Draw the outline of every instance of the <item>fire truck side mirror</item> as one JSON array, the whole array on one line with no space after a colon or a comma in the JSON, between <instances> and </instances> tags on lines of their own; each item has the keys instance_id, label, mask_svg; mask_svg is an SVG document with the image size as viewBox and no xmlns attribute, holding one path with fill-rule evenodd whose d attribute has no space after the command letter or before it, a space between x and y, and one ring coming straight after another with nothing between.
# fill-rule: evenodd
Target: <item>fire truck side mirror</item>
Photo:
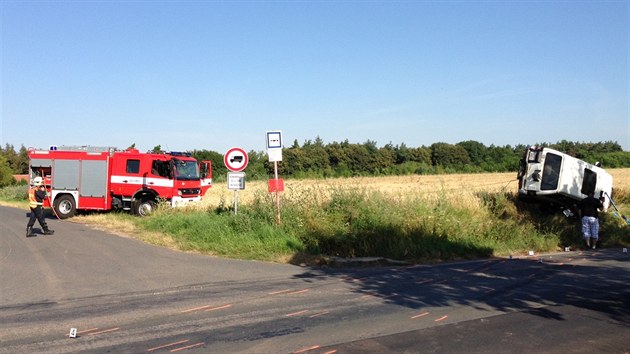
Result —
<instances>
[{"instance_id":1,"label":"fire truck side mirror","mask_svg":"<svg viewBox=\"0 0 630 354\"><path fill-rule=\"evenodd\" d=\"M200 178L202 179L206 179L208 175L207 166L207 165L202 163L200 166Z\"/></svg>"}]
</instances>

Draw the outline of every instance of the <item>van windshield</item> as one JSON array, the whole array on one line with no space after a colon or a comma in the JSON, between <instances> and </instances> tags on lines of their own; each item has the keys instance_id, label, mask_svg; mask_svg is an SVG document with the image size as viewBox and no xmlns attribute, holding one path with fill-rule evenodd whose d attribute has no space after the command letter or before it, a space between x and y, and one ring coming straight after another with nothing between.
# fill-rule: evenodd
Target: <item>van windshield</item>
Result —
<instances>
[{"instance_id":1,"label":"van windshield","mask_svg":"<svg viewBox=\"0 0 630 354\"><path fill-rule=\"evenodd\" d=\"M173 159L175 172L175 179L180 180L199 180L199 170L197 161L193 160L185 160Z\"/></svg>"}]
</instances>

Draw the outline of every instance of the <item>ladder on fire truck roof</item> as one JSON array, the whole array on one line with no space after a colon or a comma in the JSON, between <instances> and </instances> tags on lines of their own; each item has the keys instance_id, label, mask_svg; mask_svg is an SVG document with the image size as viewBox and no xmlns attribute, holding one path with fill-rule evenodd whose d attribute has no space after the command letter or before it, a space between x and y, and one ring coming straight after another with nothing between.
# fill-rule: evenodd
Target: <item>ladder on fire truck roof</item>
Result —
<instances>
[{"instance_id":1,"label":"ladder on fire truck roof","mask_svg":"<svg viewBox=\"0 0 630 354\"><path fill-rule=\"evenodd\" d=\"M50 146L49 150L53 151L57 150L60 151L74 151L97 152L110 152L118 150L114 147L109 147L91 146L87 145L81 146L57 146L53 145L51 146Z\"/></svg>"}]
</instances>

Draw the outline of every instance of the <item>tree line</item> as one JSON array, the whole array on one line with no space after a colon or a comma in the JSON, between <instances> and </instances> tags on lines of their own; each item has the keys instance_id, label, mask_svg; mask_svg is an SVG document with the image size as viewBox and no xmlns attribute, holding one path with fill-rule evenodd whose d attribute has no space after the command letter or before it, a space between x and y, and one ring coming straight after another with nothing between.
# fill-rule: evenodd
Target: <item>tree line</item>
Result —
<instances>
[{"instance_id":1,"label":"tree line","mask_svg":"<svg viewBox=\"0 0 630 354\"><path fill-rule=\"evenodd\" d=\"M409 147L403 143L396 145L389 143L379 148L376 141L368 140L363 143L351 143L347 140L340 142L325 143L317 136L314 140L307 140L300 144L296 139L291 146L283 148L283 161L278 163L278 173L285 178L324 178L364 176L459 173L505 172L516 171L525 150L525 145L486 146L482 143L472 140L451 144L442 142L434 143L429 146ZM537 145L555 149L591 163L599 161L604 168L615 168L630 167L630 152L623 151L622 147L616 142L582 143L563 140L554 144L542 143ZM4 148L0 147L0 187L16 183L13 174L28 174L28 149L23 146L16 150L12 144L6 144ZM265 179L274 174L274 165L268 162L266 152L253 150L248 153L249 163L246 172L249 180ZM214 178L220 180L224 179L228 171L223 162L223 154L209 150L193 150L192 155L199 160L212 160ZM162 148L158 145L150 151L160 152Z\"/></svg>"},{"instance_id":2,"label":"tree line","mask_svg":"<svg viewBox=\"0 0 630 354\"><path fill-rule=\"evenodd\" d=\"M525 151L526 145L487 146L479 142L470 140L452 144L440 142L428 146L410 147L403 143L396 145L390 143L378 148L376 141L368 140L362 144L351 143L347 140L340 142L325 143L318 137L313 140L307 140L300 144L296 139L291 146L283 148L283 161L278 163L278 171L281 176L293 178L326 178L364 176L459 173L506 172L517 171L519 162ZM617 142L580 143L563 140L554 144L546 143L536 144L539 146L552 148L591 163L600 162L604 168L615 168L630 167L630 152L625 152ZM264 179L273 175L274 165L268 162L265 152L249 151L249 162L246 172L249 179ZM212 151L196 150L192 154L199 160L212 160L215 177L225 178L227 171L223 163L223 155Z\"/></svg>"}]
</instances>

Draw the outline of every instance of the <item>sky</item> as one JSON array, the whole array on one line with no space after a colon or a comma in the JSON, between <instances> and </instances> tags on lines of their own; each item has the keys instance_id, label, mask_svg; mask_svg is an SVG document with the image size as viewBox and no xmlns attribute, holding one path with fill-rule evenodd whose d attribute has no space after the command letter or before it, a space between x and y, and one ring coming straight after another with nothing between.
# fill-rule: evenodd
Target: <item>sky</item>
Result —
<instances>
[{"instance_id":1,"label":"sky","mask_svg":"<svg viewBox=\"0 0 630 354\"><path fill-rule=\"evenodd\" d=\"M562 141L587 142L615 141L630 152L629 91L630 1L465 1L139 1L22 1L4 0L0 2L0 113L0 144L48 149L50 145L86 145L125 148L133 144L142 151L159 146L168 151L210 150L222 153L233 147L264 152L267 131L281 130L285 147L319 137L325 143L337 142L390 144L418 147L440 142L453 144L469 140L499 146Z\"/></svg>"}]
</instances>

